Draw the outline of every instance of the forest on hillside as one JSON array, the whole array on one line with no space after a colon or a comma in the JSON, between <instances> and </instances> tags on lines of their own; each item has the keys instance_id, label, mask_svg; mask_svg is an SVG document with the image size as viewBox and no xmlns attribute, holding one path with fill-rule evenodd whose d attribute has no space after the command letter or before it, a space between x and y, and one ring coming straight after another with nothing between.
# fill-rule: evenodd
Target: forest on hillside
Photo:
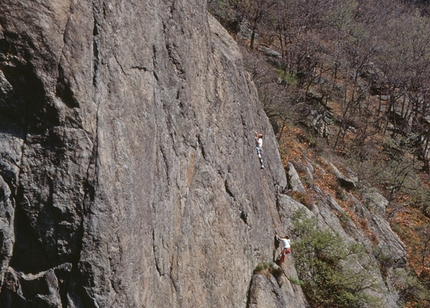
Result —
<instances>
[{"instance_id":1,"label":"forest on hillside","mask_svg":"<svg viewBox=\"0 0 430 308\"><path fill-rule=\"evenodd\" d=\"M242 47L246 66L259 90L260 99L280 142L281 152L286 143L282 141L287 132L296 132L296 140L307 145L300 150L319 155L326 153L335 155L357 174L361 187L377 187L382 191L389 202L387 218L393 228L408 246L408 261L423 285L430 290L430 5L429 1L373 0L292 0L288 1L272 0L208 0L209 10L227 29ZM283 157L284 162L292 157ZM420 307L419 302L411 306Z\"/></svg>"}]
</instances>

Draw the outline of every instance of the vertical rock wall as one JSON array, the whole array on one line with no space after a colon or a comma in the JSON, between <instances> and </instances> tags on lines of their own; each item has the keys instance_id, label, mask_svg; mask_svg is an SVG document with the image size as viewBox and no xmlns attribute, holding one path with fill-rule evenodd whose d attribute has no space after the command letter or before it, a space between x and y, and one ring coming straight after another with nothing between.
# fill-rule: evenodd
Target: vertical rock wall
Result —
<instances>
[{"instance_id":1,"label":"vertical rock wall","mask_svg":"<svg viewBox=\"0 0 430 308\"><path fill-rule=\"evenodd\" d=\"M206 5L196 1L54 1L23 2L12 0L3 0L0 9L0 234L1 287L0 302L3 307L247 307L253 268L263 259L271 259L273 252L272 236L274 228L281 228L276 207L277 193L285 189L286 180L271 127L258 102L256 90L243 69L240 53L234 41L216 21L206 14ZM265 133L265 170L260 170L254 144L254 129ZM305 306L302 292L286 283L295 299L294 307Z\"/></svg>"}]
</instances>

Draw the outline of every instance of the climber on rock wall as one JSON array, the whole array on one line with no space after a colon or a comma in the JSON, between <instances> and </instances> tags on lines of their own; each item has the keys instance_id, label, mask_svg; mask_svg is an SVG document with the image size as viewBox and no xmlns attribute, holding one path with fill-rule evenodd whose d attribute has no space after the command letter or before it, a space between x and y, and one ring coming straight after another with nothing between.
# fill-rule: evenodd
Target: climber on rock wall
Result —
<instances>
[{"instance_id":1,"label":"climber on rock wall","mask_svg":"<svg viewBox=\"0 0 430 308\"><path fill-rule=\"evenodd\" d=\"M291 252L291 247L290 240L289 236L279 237L276 233L275 238L275 243L281 243L282 245L282 250L280 255L277 261L276 262L280 267L282 264L285 260L286 255Z\"/></svg>"},{"instance_id":2,"label":"climber on rock wall","mask_svg":"<svg viewBox=\"0 0 430 308\"><path fill-rule=\"evenodd\" d=\"M257 154L260 161L261 167L261 169L264 169L264 163L262 158L263 152L262 146L263 144L263 134L259 133L255 131L255 138Z\"/></svg>"}]
</instances>

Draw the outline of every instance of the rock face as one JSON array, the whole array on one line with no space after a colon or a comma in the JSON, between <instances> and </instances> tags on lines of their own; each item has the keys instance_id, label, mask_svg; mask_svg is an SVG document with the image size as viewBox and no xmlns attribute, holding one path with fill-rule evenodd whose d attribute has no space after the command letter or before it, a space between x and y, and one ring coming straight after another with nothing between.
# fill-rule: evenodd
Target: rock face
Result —
<instances>
[{"instance_id":1,"label":"rock face","mask_svg":"<svg viewBox=\"0 0 430 308\"><path fill-rule=\"evenodd\" d=\"M277 210L277 196L287 185L275 138L267 118L259 105L255 88L243 68L240 52L234 41L216 21L207 14L205 4L200 1L44 1L23 2L15 0L3 0L0 9L0 255L0 307L247 307L253 269L263 259L273 258L273 229L283 229ZM276 300L274 306L306 307L301 289L287 281L277 292L283 295ZM254 143L254 129L265 134L265 170L260 170ZM264 303L253 302L251 307L267 307ZM283 301L287 295L295 299Z\"/></svg>"},{"instance_id":2,"label":"rock face","mask_svg":"<svg viewBox=\"0 0 430 308\"><path fill-rule=\"evenodd\" d=\"M253 276L252 282L250 291L249 308L262 307L272 307L281 308L286 306L285 300L277 282L273 276L267 277L263 275L258 274Z\"/></svg>"}]
</instances>

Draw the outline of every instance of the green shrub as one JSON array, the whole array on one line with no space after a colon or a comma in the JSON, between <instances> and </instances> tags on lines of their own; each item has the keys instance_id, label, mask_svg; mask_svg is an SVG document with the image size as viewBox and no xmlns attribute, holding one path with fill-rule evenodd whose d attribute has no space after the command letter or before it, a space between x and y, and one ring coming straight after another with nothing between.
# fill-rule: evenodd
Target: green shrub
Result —
<instances>
[{"instance_id":1,"label":"green shrub","mask_svg":"<svg viewBox=\"0 0 430 308\"><path fill-rule=\"evenodd\" d=\"M256 267L253 272L255 274L260 274L264 275L268 279L270 279L270 275L273 275L276 280L279 281L279 279L284 273L282 269L273 262L260 262Z\"/></svg>"},{"instance_id":2,"label":"green shrub","mask_svg":"<svg viewBox=\"0 0 430 308\"><path fill-rule=\"evenodd\" d=\"M289 277L289 280L294 284L302 286L304 283L305 282L299 279L297 279L293 277Z\"/></svg>"},{"instance_id":3,"label":"green shrub","mask_svg":"<svg viewBox=\"0 0 430 308\"><path fill-rule=\"evenodd\" d=\"M398 304L402 306L422 308L429 307L430 303L430 290L422 283L414 272L408 269L395 269L393 273L393 279L396 286L400 291L399 294L400 298Z\"/></svg>"},{"instance_id":4,"label":"green shrub","mask_svg":"<svg viewBox=\"0 0 430 308\"><path fill-rule=\"evenodd\" d=\"M258 274L262 272L265 269L264 264L265 263L259 263L256 267L253 272L254 274Z\"/></svg>"},{"instance_id":5,"label":"green shrub","mask_svg":"<svg viewBox=\"0 0 430 308\"><path fill-rule=\"evenodd\" d=\"M287 70L277 69L276 72L278 77L280 81L285 82L290 85L294 85L293 86L297 85L298 81L296 74Z\"/></svg>"},{"instance_id":6,"label":"green shrub","mask_svg":"<svg viewBox=\"0 0 430 308\"><path fill-rule=\"evenodd\" d=\"M305 217L302 211L298 211L294 216L294 222L293 231L297 236L297 240L294 241L293 246L295 266L298 272L299 279L303 281L302 288L310 304L314 307L358 307L378 301L362 292L367 289L377 289L377 286L370 273L376 269L369 264L367 270L358 271L344 266L352 258L363 255L365 252L363 246L357 244L349 245L338 235L329 230L325 230L321 231L316 229L316 220Z\"/></svg>"}]
</instances>

